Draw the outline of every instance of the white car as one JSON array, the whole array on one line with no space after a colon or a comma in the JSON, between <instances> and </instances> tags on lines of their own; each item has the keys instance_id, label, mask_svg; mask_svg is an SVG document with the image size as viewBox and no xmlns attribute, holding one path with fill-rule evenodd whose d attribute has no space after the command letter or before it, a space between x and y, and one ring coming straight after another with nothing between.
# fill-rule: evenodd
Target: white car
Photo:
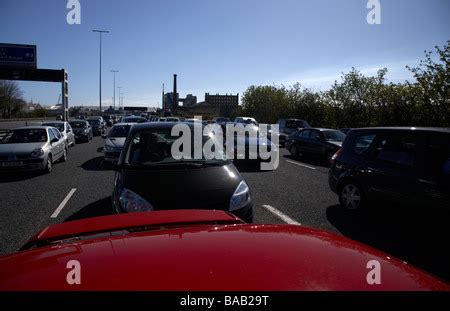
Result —
<instances>
[{"instance_id":1,"label":"white car","mask_svg":"<svg viewBox=\"0 0 450 311\"><path fill-rule=\"evenodd\" d=\"M42 126L48 126L57 128L61 133L65 140L67 146L75 146L75 135L71 126L68 121L53 121L51 122L46 122L42 123Z\"/></svg>"},{"instance_id":2,"label":"white car","mask_svg":"<svg viewBox=\"0 0 450 311\"><path fill-rule=\"evenodd\" d=\"M111 129L107 135L101 135L105 140L103 149L104 155L104 160L108 162L113 162L116 160L118 160L126 139L133 123L116 123Z\"/></svg>"}]
</instances>

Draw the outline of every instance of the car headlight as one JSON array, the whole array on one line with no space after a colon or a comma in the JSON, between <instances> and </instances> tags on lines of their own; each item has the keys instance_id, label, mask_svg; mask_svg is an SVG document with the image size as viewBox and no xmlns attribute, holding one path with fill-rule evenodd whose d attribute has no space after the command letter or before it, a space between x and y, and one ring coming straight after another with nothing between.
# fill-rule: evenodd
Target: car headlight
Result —
<instances>
[{"instance_id":1,"label":"car headlight","mask_svg":"<svg viewBox=\"0 0 450 311\"><path fill-rule=\"evenodd\" d=\"M114 147L110 145L105 145L105 150L107 151L111 151L109 152L114 151Z\"/></svg>"},{"instance_id":2,"label":"car headlight","mask_svg":"<svg viewBox=\"0 0 450 311\"><path fill-rule=\"evenodd\" d=\"M33 150L31 154L31 157L39 157L44 155L44 150L40 148Z\"/></svg>"},{"instance_id":3,"label":"car headlight","mask_svg":"<svg viewBox=\"0 0 450 311\"><path fill-rule=\"evenodd\" d=\"M86 133L89 133L89 129L85 129L84 132L84 133L88 134Z\"/></svg>"},{"instance_id":4,"label":"car headlight","mask_svg":"<svg viewBox=\"0 0 450 311\"><path fill-rule=\"evenodd\" d=\"M120 194L119 200L122 208L127 212L145 212L154 210L153 206L140 196L129 189L123 188Z\"/></svg>"},{"instance_id":5,"label":"car headlight","mask_svg":"<svg viewBox=\"0 0 450 311\"><path fill-rule=\"evenodd\" d=\"M251 200L250 191L248 186L245 181L241 181L241 182L236 189L230 201L229 211L234 211L240 209L244 207L251 202Z\"/></svg>"}]
</instances>

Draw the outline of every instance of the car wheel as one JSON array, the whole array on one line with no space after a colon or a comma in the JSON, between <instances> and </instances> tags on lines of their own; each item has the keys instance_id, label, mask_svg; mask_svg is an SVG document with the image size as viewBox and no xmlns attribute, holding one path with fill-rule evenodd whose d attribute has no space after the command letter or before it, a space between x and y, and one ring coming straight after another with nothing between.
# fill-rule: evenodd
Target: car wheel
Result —
<instances>
[{"instance_id":1,"label":"car wheel","mask_svg":"<svg viewBox=\"0 0 450 311\"><path fill-rule=\"evenodd\" d=\"M46 166L44 170L45 173L51 173L52 169L52 158L50 154L47 158L47 161Z\"/></svg>"},{"instance_id":2,"label":"car wheel","mask_svg":"<svg viewBox=\"0 0 450 311\"><path fill-rule=\"evenodd\" d=\"M63 154L61 158L61 162L66 162L67 160L67 148L65 148Z\"/></svg>"},{"instance_id":3,"label":"car wheel","mask_svg":"<svg viewBox=\"0 0 450 311\"><path fill-rule=\"evenodd\" d=\"M365 204L365 200L364 193L361 186L357 183L352 181L346 181L339 189L339 200L342 207L346 210L350 211L354 211L361 210Z\"/></svg>"},{"instance_id":4,"label":"car wheel","mask_svg":"<svg viewBox=\"0 0 450 311\"><path fill-rule=\"evenodd\" d=\"M297 144L295 143L293 144L292 144L289 150L289 152L293 155L298 155L299 153L299 149Z\"/></svg>"}]
</instances>

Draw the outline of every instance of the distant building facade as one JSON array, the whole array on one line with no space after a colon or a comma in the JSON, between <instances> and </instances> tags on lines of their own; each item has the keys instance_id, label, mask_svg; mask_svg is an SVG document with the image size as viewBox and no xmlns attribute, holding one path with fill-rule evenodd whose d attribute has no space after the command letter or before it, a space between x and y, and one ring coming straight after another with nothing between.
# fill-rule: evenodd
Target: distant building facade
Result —
<instances>
[{"instance_id":1,"label":"distant building facade","mask_svg":"<svg viewBox=\"0 0 450 311\"><path fill-rule=\"evenodd\" d=\"M238 108L239 102L239 94L235 95L230 94L222 95L217 94L215 95L211 95L207 92L205 95L205 102L212 106L213 107L217 110L219 115L225 117L229 117L232 113L232 112Z\"/></svg>"}]
</instances>

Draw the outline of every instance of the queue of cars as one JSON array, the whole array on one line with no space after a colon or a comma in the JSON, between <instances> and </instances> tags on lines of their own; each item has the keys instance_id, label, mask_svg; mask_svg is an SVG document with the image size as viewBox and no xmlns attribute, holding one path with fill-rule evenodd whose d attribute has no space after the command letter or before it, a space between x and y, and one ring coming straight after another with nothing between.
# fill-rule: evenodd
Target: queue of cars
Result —
<instances>
[{"instance_id":1,"label":"queue of cars","mask_svg":"<svg viewBox=\"0 0 450 311\"><path fill-rule=\"evenodd\" d=\"M56 276L68 259L81 261L92 270L83 280L80 290L348 290L369 290L373 288L360 276L369 261L378 260L386 273L378 290L450 290L448 284L379 251L337 235L306 227L286 225L253 225L253 203L250 188L235 166L225 155L220 159L175 159L170 152L174 139L170 130L176 122L115 123L107 135L103 133L105 160L111 162L115 171L112 207L119 215L74 221L48 227L33 237L18 253L0 258L1 290L59 290L68 286ZM419 196L427 202L448 203L450 166L450 130L423 128L378 128L352 129L347 136L338 130L306 127L291 132L285 147L295 155L306 153L317 154L330 162L329 184L336 193L343 207L349 210L359 210L377 194L388 195L395 194L415 200ZM3 148L10 150L28 147L24 153L33 157L10 160L50 171L53 162L67 159L68 139L54 126L38 126L15 129L5 135L0 144L0 156ZM93 136L85 120L70 121L74 134L87 140ZM271 143L269 138L253 140L246 137L245 146ZM25 272L14 267L23 261L31 268ZM203 124L184 121L192 131ZM121 262L133 261L133 265L116 265L119 252ZM222 260L225 255L234 265L223 265ZM180 268L172 275L166 274L175 266ZM226 126L224 122L214 124L213 129ZM270 269L275 278L267 277L264 272ZM199 250L208 249L208 256L203 256ZM136 273L136 266L149 268ZM179 253L185 256L180 264Z\"/></svg>"},{"instance_id":2,"label":"queue of cars","mask_svg":"<svg viewBox=\"0 0 450 311\"><path fill-rule=\"evenodd\" d=\"M28 126L2 131L0 138L0 172L35 171L40 171L44 173L51 173L54 163L67 161L68 152L68 148L75 146L76 143L82 141L88 142L97 133L105 133L105 124L102 117L92 117L85 120L80 119L71 121L47 121L35 126Z\"/></svg>"}]
</instances>

